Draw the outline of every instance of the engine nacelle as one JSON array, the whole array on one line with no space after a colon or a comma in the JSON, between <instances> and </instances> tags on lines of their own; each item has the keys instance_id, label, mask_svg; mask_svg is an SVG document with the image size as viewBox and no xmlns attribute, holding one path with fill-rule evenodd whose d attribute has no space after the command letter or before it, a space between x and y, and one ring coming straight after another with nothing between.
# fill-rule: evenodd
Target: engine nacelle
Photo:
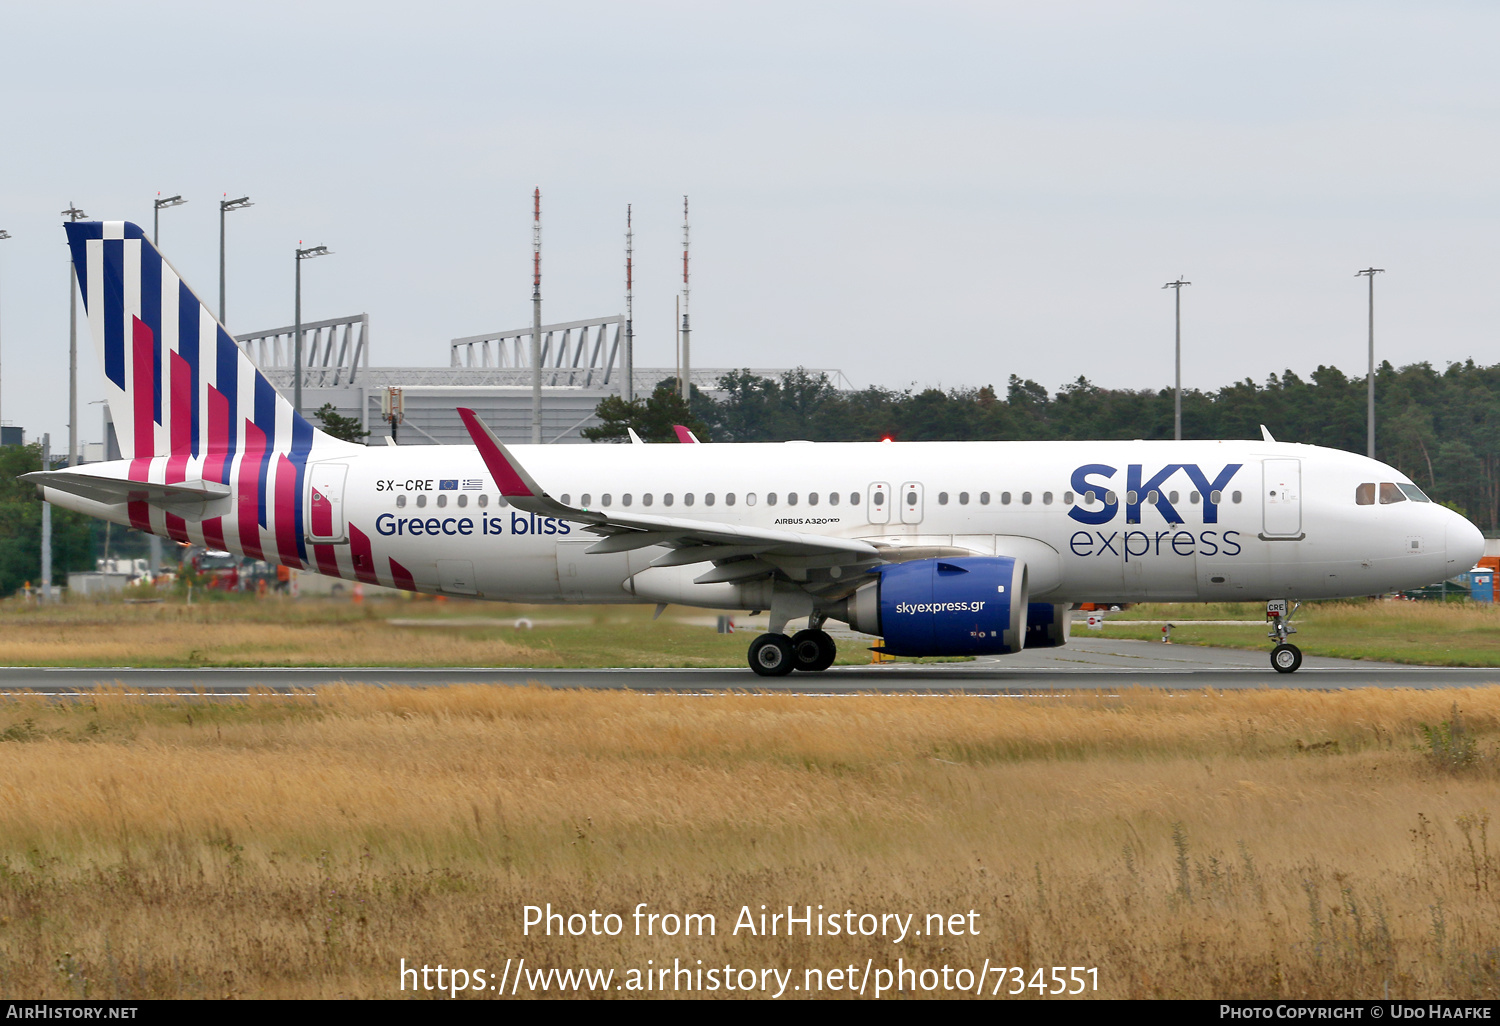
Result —
<instances>
[{"instance_id":1,"label":"engine nacelle","mask_svg":"<svg viewBox=\"0 0 1500 1026\"><path fill-rule=\"evenodd\" d=\"M885 651L900 656L985 655L1014 653L1023 647L1027 618L1027 576L1025 562L1008 557L962 557L919 560L879 567L879 580L865 585L847 600L848 622L858 631L883 637Z\"/></svg>"},{"instance_id":2,"label":"engine nacelle","mask_svg":"<svg viewBox=\"0 0 1500 1026\"><path fill-rule=\"evenodd\" d=\"M1026 649L1057 647L1065 645L1069 641L1071 620L1070 611L1073 604L1030 603L1028 607L1025 642Z\"/></svg>"}]
</instances>

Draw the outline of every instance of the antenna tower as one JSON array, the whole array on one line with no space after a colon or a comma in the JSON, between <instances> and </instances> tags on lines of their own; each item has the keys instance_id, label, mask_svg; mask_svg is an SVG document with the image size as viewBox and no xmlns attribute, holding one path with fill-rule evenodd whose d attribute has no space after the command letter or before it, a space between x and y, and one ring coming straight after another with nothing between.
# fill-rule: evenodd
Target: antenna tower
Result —
<instances>
[{"instance_id":1,"label":"antenna tower","mask_svg":"<svg viewBox=\"0 0 1500 1026\"><path fill-rule=\"evenodd\" d=\"M690 295L689 272L689 236L688 197L684 195L683 248L683 275L681 333L681 364L680 395L684 403L689 403L691 391L690 350L690 322L689 301Z\"/></svg>"},{"instance_id":2,"label":"antenna tower","mask_svg":"<svg viewBox=\"0 0 1500 1026\"><path fill-rule=\"evenodd\" d=\"M632 206L627 204L626 257L625 265L626 279L626 291L625 295L626 309L624 367L623 398L628 403L634 400L633 390L633 245Z\"/></svg>"},{"instance_id":3,"label":"antenna tower","mask_svg":"<svg viewBox=\"0 0 1500 1026\"><path fill-rule=\"evenodd\" d=\"M532 423L532 442L539 445L542 441L542 406L541 331L541 245L540 190L538 186L534 192L533 261L534 274L533 295L533 329L531 345L531 359L533 370L532 393L533 400Z\"/></svg>"}]
</instances>

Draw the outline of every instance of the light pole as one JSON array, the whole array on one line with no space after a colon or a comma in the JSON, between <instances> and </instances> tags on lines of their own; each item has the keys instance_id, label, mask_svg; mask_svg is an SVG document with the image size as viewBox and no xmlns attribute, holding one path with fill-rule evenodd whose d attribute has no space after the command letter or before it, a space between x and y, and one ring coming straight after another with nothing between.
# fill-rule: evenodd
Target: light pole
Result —
<instances>
[{"instance_id":1,"label":"light pole","mask_svg":"<svg viewBox=\"0 0 1500 1026\"><path fill-rule=\"evenodd\" d=\"M541 356L541 294L540 289L541 273L540 268L541 248L540 192L539 187L534 190L533 257L534 269L533 308L533 329L530 351L532 366L532 444L542 443L542 379Z\"/></svg>"},{"instance_id":2,"label":"light pole","mask_svg":"<svg viewBox=\"0 0 1500 1026\"><path fill-rule=\"evenodd\" d=\"M0 240L5 240L11 238L10 234L4 230L0 230ZM3 417L0 417L0 425L3 425Z\"/></svg>"},{"instance_id":3,"label":"light pole","mask_svg":"<svg viewBox=\"0 0 1500 1026\"><path fill-rule=\"evenodd\" d=\"M302 363L301 292L301 261L331 254L325 245L296 249L295 325L294 332L294 410L301 413Z\"/></svg>"},{"instance_id":4,"label":"light pole","mask_svg":"<svg viewBox=\"0 0 1500 1026\"><path fill-rule=\"evenodd\" d=\"M1367 416L1367 454L1372 460L1375 456L1375 369L1373 319L1373 286L1375 273L1384 273L1384 269L1370 267L1357 272L1355 277L1366 276L1369 281L1368 332Z\"/></svg>"},{"instance_id":5,"label":"light pole","mask_svg":"<svg viewBox=\"0 0 1500 1026\"><path fill-rule=\"evenodd\" d=\"M1164 284L1163 289L1170 288L1175 291L1176 321L1175 384L1174 437L1179 442L1182 438L1181 356L1181 288L1193 283L1183 280L1179 274L1178 280Z\"/></svg>"},{"instance_id":6,"label":"light pole","mask_svg":"<svg viewBox=\"0 0 1500 1026\"><path fill-rule=\"evenodd\" d=\"M219 320L222 325L225 321L225 281L226 277L225 246L225 215L231 211L243 209L253 205L247 196L232 200L222 199L219 205L220 211L219 308Z\"/></svg>"},{"instance_id":7,"label":"light pole","mask_svg":"<svg viewBox=\"0 0 1500 1026\"><path fill-rule=\"evenodd\" d=\"M159 192L157 197L154 201L153 244L159 246L159 214L162 209L183 205L187 202L180 194L175 196L163 199Z\"/></svg>"},{"instance_id":8,"label":"light pole","mask_svg":"<svg viewBox=\"0 0 1500 1026\"><path fill-rule=\"evenodd\" d=\"M78 461L77 426L77 322L76 313L77 283L76 270L70 252L68 256L70 305L69 344L69 467L76 466ZM70 202L70 207L60 213L71 222L87 219L87 214Z\"/></svg>"}]
</instances>

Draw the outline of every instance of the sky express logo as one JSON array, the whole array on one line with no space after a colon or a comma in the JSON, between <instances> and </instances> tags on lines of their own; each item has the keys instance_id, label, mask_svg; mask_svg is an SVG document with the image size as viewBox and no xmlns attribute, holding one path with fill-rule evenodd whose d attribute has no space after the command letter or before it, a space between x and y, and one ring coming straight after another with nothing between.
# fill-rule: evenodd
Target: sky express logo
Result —
<instances>
[{"instance_id":1,"label":"sky express logo","mask_svg":"<svg viewBox=\"0 0 1500 1026\"><path fill-rule=\"evenodd\" d=\"M1169 525L1186 523L1169 498L1163 485L1178 472L1184 472L1201 498L1204 524L1216 524L1223 490L1244 465L1228 464L1211 480L1197 464L1169 464L1148 479L1143 476L1143 465L1131 464L1126 467L1125 497L1126 524L1140 524L1142 504L1153 504ZM1071 486L1079 501L1067 514L1076 521L1090 525L1103 525L1115 519L1121 506L1112 480L1118 472L1117 468L1102 464L1087 464L1076 469L1071 476ZM1084 508L1100 504L1098 509Z\"/></svg>"}]
</instances>

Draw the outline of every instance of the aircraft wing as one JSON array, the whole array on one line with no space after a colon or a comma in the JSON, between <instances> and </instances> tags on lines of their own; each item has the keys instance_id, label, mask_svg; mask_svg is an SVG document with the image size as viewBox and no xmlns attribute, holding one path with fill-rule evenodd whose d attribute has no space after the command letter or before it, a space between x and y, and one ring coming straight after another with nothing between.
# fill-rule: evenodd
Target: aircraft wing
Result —
<instances>
[{"instance_id":1,"label":"aircraft wing","mask_svg":"<svg viewBox=\"0 0 1500 1026\"><path fill-rule=\"evenodd\" d=\"M41 488L51 488L104 504L114 505L142 501L193 520L224 514L232 490L225 484L197 479L170 484L143 482L103 470L89 470L73 467L61 470L32 472L20 476Z\"/></svg>"},{"instance_id":2,"label":"aircraft wing","mask_svg":"<svg viewBox=\"0 0 1500 1026\"><path fill-rule=\"evenodd\" d=\"M471 409L457 409L499 489L511 505L523 511L579 523L605 537L586 551L593 553L619 552L661 544L674 549L656 560L652 566L676 566L713 561L717 566L695 580L703 584L743 580L780 570L796 573L817 567L848 566L892 561L890 550L867 541L675 517L576 508L552 499ZM923 558L919 555L902 555L895 558Z\"/></svg>"}]
</instances>

